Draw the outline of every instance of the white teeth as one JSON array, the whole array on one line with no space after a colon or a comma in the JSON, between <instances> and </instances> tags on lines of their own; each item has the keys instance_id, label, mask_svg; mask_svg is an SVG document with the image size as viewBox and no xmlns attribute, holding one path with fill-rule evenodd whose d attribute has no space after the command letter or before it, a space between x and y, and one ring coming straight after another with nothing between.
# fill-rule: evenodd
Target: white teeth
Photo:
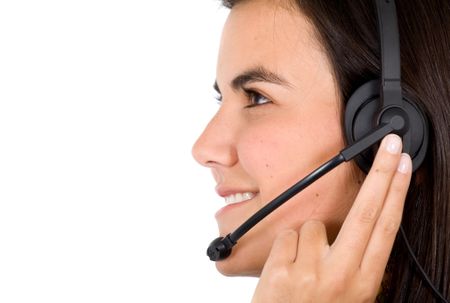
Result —
<instances>
[{"instance_id":1,"label":"white teeth","mask_svg":"<svg viewBox=\"0 0 450 303\"><path fill-rule=\"evenodd\" d=\"M241 202L249 200L253 198L254 198L255 194L250 192L247 192L243 193L239 193L227 196L225 199L226 204L232 204Z\"/></svg>"}]
</instances>

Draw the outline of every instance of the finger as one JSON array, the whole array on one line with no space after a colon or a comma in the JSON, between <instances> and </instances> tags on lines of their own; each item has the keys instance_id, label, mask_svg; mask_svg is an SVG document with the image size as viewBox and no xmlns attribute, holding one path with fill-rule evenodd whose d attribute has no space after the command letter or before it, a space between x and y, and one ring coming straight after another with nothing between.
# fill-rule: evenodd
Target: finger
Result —
<instances>
[{"instance_id":1,"label":"finger","mask_svg":"<svg viewBox=\"0 0 450 303\"><path fill-rule=\"evenodd\" d=\"M339 262L344 266L348 266L353 269L359 268L366 247L382 207L394 174L398 165L402 146L400 137L394 134L390 134L384 138L378 151L371 169L364 182L347 217L344 222L336 239L332 246L335 256L343 262Z\"/></svg>"},{"instance_id":2,"label":"finger","mask_svg":"<svg viewBox=\"0 0 450 303\"><path fill-rule=\"evenodd\" d=\"M315 272L318 264L324 256L324 251L328 246L328 242L325 225L319 221L309 220L311 221L307 221L303 224L299 234L298 246L297 251L297 256L295 262L296 266L302 269L302 273L309 272Z\"/></svg>"},{"instance_id":3,"label":"finger","mask_svg":"<svg viewBox=\"0 0 450 303\"><path fill-rule=\"evenodd\" d=\"M361 264L361 272L372 279L376 282L380 282L382 280L385 270L392 248L394 241L400 225L403 212L404 203L407 193L411 178L412 164L409 155L403 153L397 171L394 177L382 211L376 224Z\"/></svg>"},{"instance_id":4,"label":"finger","mask_svg":"<svg viewBox=\"0 0 450 303\"><path fill-rule=\"evenodd\" d=\"M293 230L284 230L278 235L273 244L268 258L264 267L276 267L288 265L293 263L296 257L297 252L298 238L298 233Z\"/></svg>"}]
</instances>

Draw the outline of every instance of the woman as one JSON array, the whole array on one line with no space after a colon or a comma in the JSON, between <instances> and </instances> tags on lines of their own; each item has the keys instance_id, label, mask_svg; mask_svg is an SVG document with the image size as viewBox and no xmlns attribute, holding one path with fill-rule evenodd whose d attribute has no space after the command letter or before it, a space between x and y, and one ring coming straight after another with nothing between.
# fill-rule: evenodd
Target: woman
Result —
<instances>
[{"instance_id":1,"label":"woman","mask_svg":"<svg viewBox=\"0 0 450 303\"><path fill-rule=\"evenodd\" d=\"M450 106L449 23L450 5L448 1L396 1L401 43L402 71L402 86L405 94L423 108L430 120L430 145L425 163L411 177L411 161L408 155L401 153L401 139L395 135L388 135L382 142L371 170L367 176L353 163L345 163L324 176L262 221L239 241L229 258L216 263L218 270L225 275L261 276L253 302L362 302L378 300L389 302L432 302L434 297L412 265L401 238L395 240L400 220L421 265L444 296L450 297L450 150L449 128ZM223 1L231 10L223 31L217 68L216 88L222 105L194 146L193 153L198 162L211 169L217 184L217 191L229 205L219 210L216 216L221 236L230 233L250 216L288 187L339 152L346 144L341 122L346 102L353 91L363 83L380 77L380 58L375 5L372 1L280 0Z\"/></svg>"}]
</instances>

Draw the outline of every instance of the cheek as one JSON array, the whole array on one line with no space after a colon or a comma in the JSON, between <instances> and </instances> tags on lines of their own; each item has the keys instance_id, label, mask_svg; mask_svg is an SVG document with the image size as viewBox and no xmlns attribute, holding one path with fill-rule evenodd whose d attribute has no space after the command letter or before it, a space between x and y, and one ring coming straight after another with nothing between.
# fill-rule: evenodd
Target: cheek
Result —
<instances>
[{"instance_id":1,"label":"cheek","mask_svg":"<svg viewBox=\"0 0 450 303\"><path fill-rule=\"evenodd\" d=\"M271 116L243 128L237 147L239 161L245 171L262 187L278 188L278 192L285 189L338 153L343 147L343 140L338 113L334 109L308 108L305 110ZM306 116L302 112L311 113Z\"/></svg>"},{"instance_id":2,"label":"cheek","mask_svg":"<svg viewBox=\"0 0 450 303\"><path fill-rule=\"evenodd\" d=\"M259 123L246 127L240 135L240 140L237 148L240 163L245 171L254 179L259 188L262 206L270 201L292 185L337 154L344 146L339 116L335 108L322 108L317 109L309 108L306 112L313 113L307 116L299 112L288 114L278 118L272 116ZM348 205L336 204L336 198L346 200L347 196L342 189L347 187L347 168L342 167L337 169L319 180L291 200L295 201L286 204L271 215L271 230L280 225L289 225L296 228L300 226L303 221L313 216L332 225L341 222L348 209Z\"/></svg>"},{"instance_id":3,"label":"cheek","mask_svg":"<svg viewBox=\"0 0 450 303\"><path fill-rule=\"evenodd\" d=\"M289 145L288 130L273 124L264 123L261 127L248 127L241 135L241 139L237 148L240 163L244 170L260 185L270 182L274 179L278 179L280 174L285 170L288 165L289 159L283 156L287 149L294 148Z\"/></svg>"}]
</instances>

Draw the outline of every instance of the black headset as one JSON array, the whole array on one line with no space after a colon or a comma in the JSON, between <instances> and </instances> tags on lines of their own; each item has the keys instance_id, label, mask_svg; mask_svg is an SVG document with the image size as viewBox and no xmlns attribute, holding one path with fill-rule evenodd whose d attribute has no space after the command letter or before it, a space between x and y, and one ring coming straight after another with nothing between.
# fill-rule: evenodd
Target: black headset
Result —
<instances>
[{"instance_id":1,"label":"black headset","mask_svg":"<svg viewBox=\"0 0 450 303\"><path fill-rule=\"evenodd\" d=\"M403 151L411 156L414 171L422 164L428 148L429 130L428 121L423 111L413 102L409 100L402 94L401 81L400 44L395 0L375 0L377 11L379 35L381 52L381 79L372 80L357 88L347 102L344 118L345 130L348 146L337 155L325 163L288 189L258 211L234 231L226 236L217 238L211 242L207 250L207 254L212 261L219 261L228 257L231 253L232 248L243 235L273 211L325 174L342 163L354 159L360 168L366 173L370 170L377 148L377 143L388 134L394 133L402 137L403 145ZM402 226L400 230L410 255L430 288L432 289L435 296L444 302L447 302L443 295L438 291L420 265L410 246Z\"/></svg>"},{"instance_id":2,"label":"black headset","mask_svg":"<svg viewBox=\"0 0 450 303\"><path fill-rule=\"evenodd\" d=\"M414 172L424 160L428 145L428 123L425 115L416 104L409 100L402 94L401 82L400 45L395 0L376 0L378 15L379 32L381 53L381 79L369 81L358 88L349 99L345 111L345 131L347 140L350 145L370 134L375 129L381 125L388 123L393 116L398 116L405 120L405 129L399 132L392 132L402 135L403 151L411 156ZM361 169L367 173L372 165L374 155L373 151L364 152L356 156L355 160Z\"/></svg>"}]
</instances>

